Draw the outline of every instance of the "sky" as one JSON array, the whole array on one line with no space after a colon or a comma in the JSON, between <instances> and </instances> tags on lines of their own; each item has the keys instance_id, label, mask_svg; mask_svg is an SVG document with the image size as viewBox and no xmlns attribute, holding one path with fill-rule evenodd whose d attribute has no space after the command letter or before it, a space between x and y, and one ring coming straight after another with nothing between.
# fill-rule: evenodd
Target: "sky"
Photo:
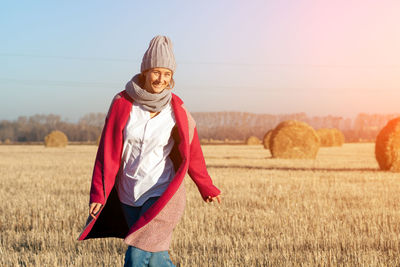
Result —
<instances>
[{"instance_id":1,"label":"sky","mask_svg":"<svg viewBox=\"0 0 400 267\"><path fill-rule=\"evenodd\" d=\"M106 113L112 99L140 69L141 61L151 39L157 35L168 35L173 43L177 67L174 77L176 84L173 92L182 98L187 108L193 112L236 111L275 114L283 114L304 112L311 116L333 116L353 117L362 112L387 114L400 112L400 7L399 0L341 0L329 1L307 0L267 0L139 1L17 1L5 0L0 10L0 120L11 120L36 114L55 114L74 122L87 113L96 112Z\"/></svg>"}]
</instances>

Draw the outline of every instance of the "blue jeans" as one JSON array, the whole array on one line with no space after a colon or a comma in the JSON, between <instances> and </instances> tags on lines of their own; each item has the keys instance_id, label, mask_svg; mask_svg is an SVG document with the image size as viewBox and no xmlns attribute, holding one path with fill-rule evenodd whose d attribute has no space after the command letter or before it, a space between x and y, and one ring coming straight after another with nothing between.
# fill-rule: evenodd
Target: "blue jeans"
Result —
<instances>
[{"instance_id":1,"label":"blue jeans","mask_svg":"<svg viewBox=\"0 0 400 267\"><path fill-rule=\"evenodd\" d=\"M153 267L174 266L169 256L168 251L152 252L145 251L141 249L137 248L133 246L129 246L126 252L125 257L125 262L124 267L137 267L148 266ZM124 214L129 227L131 227L147 209L148 209L157 201L158 197L152 197L146 201L143 205L139 207L135 207L121 203Z\"/></svg>"}]
</instances>

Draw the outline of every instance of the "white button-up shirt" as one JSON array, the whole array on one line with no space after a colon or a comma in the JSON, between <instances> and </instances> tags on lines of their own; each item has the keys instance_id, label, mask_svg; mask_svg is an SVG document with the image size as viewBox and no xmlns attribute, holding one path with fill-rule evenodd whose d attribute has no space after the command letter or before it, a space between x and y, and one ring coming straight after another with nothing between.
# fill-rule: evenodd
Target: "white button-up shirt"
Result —
<instances>
[{"instance_id":1,"label":"white button-up shirt","mask_svg":"<svg viewBox=\"0 0 400 267\"><path fill-rule=\"evenodd\" d=\"M171 132L175 124L175 118L171 104L167 105L157 116L151 118L149 112L143 109L141 105L133 103L130 116L124 130L124 141L122 158L123 162L123 167L118 186L118 194L121 202L128 205L135 206L141 206L148 198L162 195L168 186L175 173L173 162L169 157L171 151L174 144Z\"/></svg>"}]
</instances>

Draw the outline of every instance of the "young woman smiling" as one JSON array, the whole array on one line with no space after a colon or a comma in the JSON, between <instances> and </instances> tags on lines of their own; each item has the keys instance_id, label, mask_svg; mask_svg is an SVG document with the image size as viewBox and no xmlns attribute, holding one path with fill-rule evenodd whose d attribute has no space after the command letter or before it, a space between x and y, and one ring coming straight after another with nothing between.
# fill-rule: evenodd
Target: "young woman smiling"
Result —
<instances>
[{"instance_id":1,"label":"young woman smiling","mask_svg":"<svg viewBox=\"0 0 400 267\"><path fill-rule=\"evenodd\" d=\"M78 240L102 237L121 237L129 245L125 255L125 266L174 266L170 260L168 252L173 230L182 216L185 205L185 189L183 179L187 172L196 184L205 202L221 202L219 189L214 186L206 168L194 120L184 107L181 99L170 92L174 85L173 75L176 67L171 40L165 36L157 36L152 39L148 48L143 57L140 74L135 75L127 84L124 91L120 92L113 100L107 115L96 157L90 193L89 216L85 227Z\"/></svg>"}]
</instances>

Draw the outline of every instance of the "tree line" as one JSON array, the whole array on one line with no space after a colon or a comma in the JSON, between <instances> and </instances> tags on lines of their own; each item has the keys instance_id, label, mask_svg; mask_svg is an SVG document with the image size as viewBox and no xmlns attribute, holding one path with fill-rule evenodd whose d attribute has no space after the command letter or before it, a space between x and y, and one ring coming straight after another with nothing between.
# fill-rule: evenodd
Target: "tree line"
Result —
<instances>
[{"instance_id":1,"label":"tree line","mask_svg":"<svg viewBox=\"0 0 400 267\"><path fill-rule=\"evenodd\" d=\"M315 129L328 128L335 128L340 130L344 134L346 142L356 142L375 141L376 136L389 120L400 116L400 113L396 114L374 114L360 113L353 119L330 115L326 116L309 116L305 113L283 114L274 115L268 114L258 114L242 112L202 112L202 113L192 113L197 125L200 138L220 140L228 139L231 140L244 140L248 137L254 135L261 139L268 130L273 129L281 122L287 120L297 120L305 122Z\"/></svg>"},{"instance_id":2,"label":"tree line","mask_svg":"<svg viewBox=\"0 0 400 267\"><path fill-rule=\"evenodd\" d=\"M61 131L67 135L69 141L96 141L101 132L104 122L105 114L101 113L91 113L85 115L79 119L79 121L75 123L63 121L59 115L50 114L48 115L34 115L29 117L23 116L14 121L10 121L4 120L0 121L0 140L3 141L9 140L13 142L38 142L43 141L45 136L55 129Z\"/></svg>"},{"instance_id":3,"label":"tree line","mask_svg":"<svg viewBox=\"0 0 400 267\"><path fill-rule=\"evenodd\" d=\"M314 129L327 128L336 128L342 131L347 142L374 141L378 133L386 124L389 120L400 116L400 114L371 114L361 113L357 115L355 119L345 118L337 116L307 116L306 113L282 114L275 115L269 114L258 114L242 112L198 112L192 113L197 125L200 139L227 140L244 140L250 136L256 136L261 139L267 131L276 127L280 122L293 119L305 122L312 126ZM45 136L54 130L59 130L65 133L70 141L87 142L93 142L97 140L100 135L105 119L105 113L89 113L80 118L76 123L61 120L61 116L52 114L44 115L22 116L13 121L4 120L0 121L0 141L9 140L13 142L38 142L43 141Z\"/></svg>"}]
</instances>

